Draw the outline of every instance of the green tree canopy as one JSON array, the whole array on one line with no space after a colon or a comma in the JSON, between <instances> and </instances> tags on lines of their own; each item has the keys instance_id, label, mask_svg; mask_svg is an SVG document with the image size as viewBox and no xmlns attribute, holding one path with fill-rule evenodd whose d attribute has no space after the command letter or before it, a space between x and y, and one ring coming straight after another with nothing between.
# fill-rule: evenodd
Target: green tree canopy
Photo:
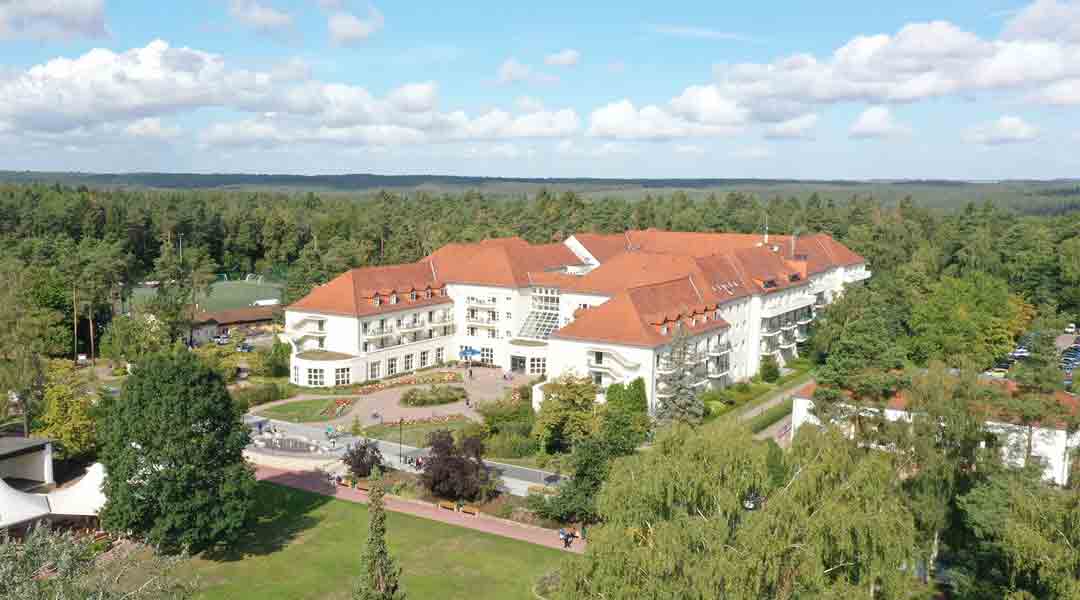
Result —
<instances>
[{"instance_id":1,"label":"green tree canopy","mask_svg":"<svg viewBox=\"0 0 1080 600\"><path fill-rule=\"evenodd\" d=\"M107 503L101 514L103 524L110 530L135 532L169 551L183 549L195 551L217 544L229 544L242 532L251 507L255 480L241 453L249 442L249 430L243 425L220 376L187 351L149 356L136 367L118 398L108 403L102 425L101 459L107 471L105 487Z\"/></svg>"}]
</instances>

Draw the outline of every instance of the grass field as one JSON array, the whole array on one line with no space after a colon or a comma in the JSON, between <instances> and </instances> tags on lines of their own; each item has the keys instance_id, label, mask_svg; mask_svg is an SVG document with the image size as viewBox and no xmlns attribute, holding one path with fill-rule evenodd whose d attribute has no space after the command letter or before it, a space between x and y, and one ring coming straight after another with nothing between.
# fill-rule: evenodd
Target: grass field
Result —
<instances>
[{"instance_id":1,"label":"grass field","mask_svg":"<svg viewBox=\"0 0 1080 600\"><path fill-rule=\"evenodd\" d=\"M178 574L197 578L200 583L200 598L208 600L348 599L353 579L359 572L359 559L367 534L367 506L266 483L259 483L256 502L258 522L233 554L192 558ZM490 600L532 599L530 588L541 575L556 568L566 555L556 550L388 511L387 516L388 541L392 554L403 571L404 585L410 598Z\"/></svg>"},{"instance_id":2,"label":"grass field","mask_svg":"<svg viewBox=\"0 0 1080 600\"><path fill-rule=\"evenodd\" d=\"M253 282L237 281L220 281L213 284L211 293L208 297L200 299L200 306L209 311L225 310L250 306L256 300L276 298L281 299L283 290L283 286L279 284L269 283L258 284ZM141 287L133 289L132 302L136 304L147 301L155 292L154 288Z\"/></svg>"},{"instance_id":3,"label":"grass field","mask_svg":"<svg viewBox=\"0 0 1080 600\"><path fill-rule=\"evenodd\" d=\"M332 412L328 415L320 414L325 409L329 408L335 403L335 399L320 399L298 400L258 410L258 415L274 419L298 423L317 422L327 421L336 416Z\"/></svg>"},{"instance_id":4,"label":"grass field","mask_svg":"<svg viewBox=\"0 0 1080 600\"><path fill-rule=\"evenodd\" d=\"M461 431L472 422L465 420L456 420L442 423L424 423L404 425L401 432L403 444L415 447L426 447L426 441L429 433L438 430L449 430L453 432ZM391 442L399 442L399 427L394 424L385 424L387 425L372 426L364 429L364 436Z\"/></svg>"}]
</instances>

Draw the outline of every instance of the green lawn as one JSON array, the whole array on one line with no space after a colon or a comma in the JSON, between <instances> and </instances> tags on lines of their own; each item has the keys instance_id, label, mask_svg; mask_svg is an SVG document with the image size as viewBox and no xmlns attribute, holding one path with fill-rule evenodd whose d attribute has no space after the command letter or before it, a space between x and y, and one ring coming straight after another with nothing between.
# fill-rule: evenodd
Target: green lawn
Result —
<instances>
[{"instance_id":1,"label":"green lawn","mask_svg":"<svg viewBox=\"0 0 1080 600\"><path fill-rule=\"evenodd\" d=\"M327 421L336 417L332 412L328 415L320 414L324 409L331 407L334 403L334 399L319 398L307 400L298 400L262 409L256 411L259 415L274 419L296 423L319 422Z\"/></svg>"},{"instance_id":2,"label":"green lawn","mask_svg":"<svg viewBox=\"0 0 1080 600\"><path fill-rule=\"evenodd\" d=\"M235 553L213 557L200 556L189 561L179 574L198 578L202 598L208 600L347 599L353 578L359 573L359 559L367 534L367 506L266 483L258 485L256 505L259 520ZM556 550L388 511L387 517L388 541L392 553L403 572L404 584L410 598L468 599L473 600L532 599L530 587L543 574L556 568L566 555Z\"/></svg>"},{"instance_id":3,"label":"green lawn","mask_svg":"<svg viewBox=\"0 0 1080 600\"><path fill-rule=\"evenodd\" d=\"M405 425L401 428L401 439L403 444L416 447L425 447L428 434L434 431L446 429L452 432L460 431L469 425L471 421L463 420L457 420L441 423L424 423ZM399 441L399 428L395 423L368 427L364 429L364 436L395 443Z\"/></svg>"},{"instance_id":4,"label":"green lawn","mask_svg":"<svg viewBox=\"0 0 1080 600\"><path fill-rule=\"evenodd\" d=\"M268 283L258 284L253 282L237 281L220 281L213 284L211 294L207 297L199 299L199 305L208 311L226 310L250 306L255 300L282 298L283 286L279 284ZM136 304L144 302L151 297L156 291L152 288L139 287L134 289L132 295L132 302Z\"/></svg>"}]
</instances>

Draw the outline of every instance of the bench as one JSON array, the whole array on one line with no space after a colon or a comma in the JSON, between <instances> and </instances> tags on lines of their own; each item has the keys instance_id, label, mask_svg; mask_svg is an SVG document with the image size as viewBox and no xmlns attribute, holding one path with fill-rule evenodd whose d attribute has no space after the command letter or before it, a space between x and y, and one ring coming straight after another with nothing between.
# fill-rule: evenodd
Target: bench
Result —
<instances>
[{"instance_id":1,"label":"bench","mask_svg":"<svg viewBox=\"0 0 1080 600\"><path fill-rule=\"evenodd\" d=\"M460 510L460 512L474 516L479 516L479 511L478 507L470 505L463 505Z\"/></svg>"},{"instance_id":2,"label":"bench","mask_svg":"<svg viewBox=\"0 0 1080 600\"><path fill-rule=\"evenodd\" d=\"M455 512L457 511L457 506L453 502L445 501L441 501L438 503L438 507L444 509L449 510Z\"/></svg>"},{"instance_id":3,"label":"bench","mask_svg":"<svg viewBox=\"0 0 1080 600\"><path fill-rule=\"evenodd\" d=\"M370 484L367 482L358 482L355 488L365 493L370 491Z\"/></svg>"}]
</instances>

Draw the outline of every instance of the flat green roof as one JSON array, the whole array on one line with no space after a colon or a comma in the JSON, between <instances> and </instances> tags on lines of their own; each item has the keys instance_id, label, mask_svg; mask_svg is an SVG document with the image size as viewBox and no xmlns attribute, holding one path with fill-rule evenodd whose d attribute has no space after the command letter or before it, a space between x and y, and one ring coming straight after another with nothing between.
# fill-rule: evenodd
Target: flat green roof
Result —
<instances>
[{"instance_id":1,"label":"flat green roof","mask_svg":"<svg viewBox=\"0 0 1080 600\"><path fill-rule=\"evenodd\" d=\"M354 358L353 356L348 354L324 350L307 350L297 354L297 357L303 360L320 360L324 361L343 360Z\"/></svg>"},{"instance_id":2,"label":"flat green roof","mask_svg":"<svg viewBox=\"0 0 1080 600\"><path fill-rule=\"evenodd\" d=\"M547 345L547 342L543 341L534 340L518 339L513 339L508 342L512 345L530 347L542 347Z\"/></svg>"}]
</instances>

